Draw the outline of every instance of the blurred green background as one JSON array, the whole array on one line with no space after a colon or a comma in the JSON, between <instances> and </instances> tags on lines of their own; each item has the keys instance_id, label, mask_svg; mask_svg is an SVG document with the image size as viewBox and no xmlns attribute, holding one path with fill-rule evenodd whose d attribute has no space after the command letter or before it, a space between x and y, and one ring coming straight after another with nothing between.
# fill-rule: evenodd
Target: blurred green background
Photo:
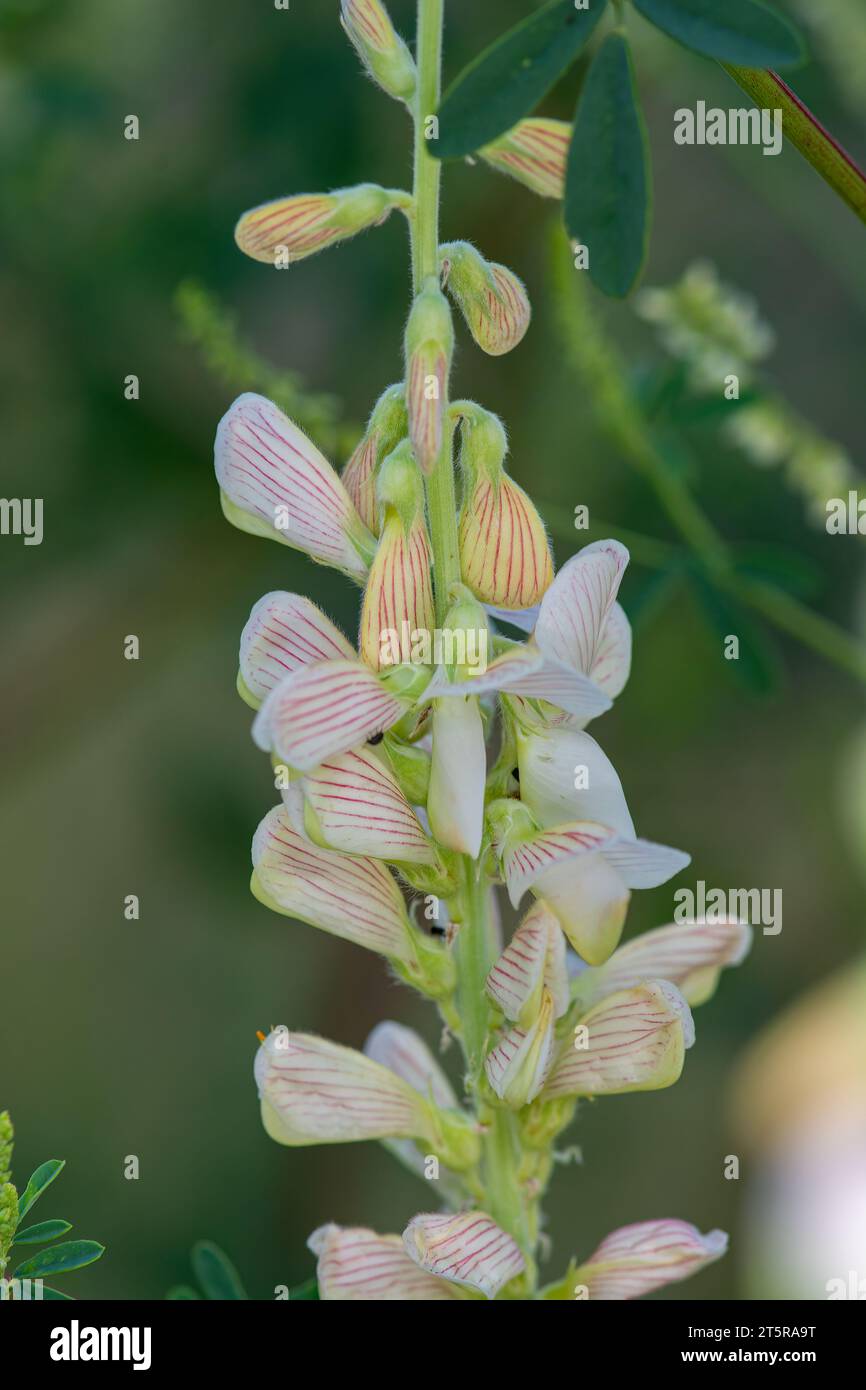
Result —
<instances>
[{"instance_id":1,"label":"blurred green background","mask_svg":"<svg viewBox=\"0 0 866 1390\"><path fill-rule=\"evenodd\" d=\"M0 1097L18 1127L17 1179L49 1155L69 1160L54 1210L109 1246L105 1259L67 1285L78 1297L155 1298L187 1274L187 1249L205 1235L229 1250L255 1297L309 1277L306 1235L328 1219L398 1232L427 1199L423 1188L374 1145L285 1151L264 1137L251 1074L256 1031L281 1022L358 1046L383 1015L414 1024L435 1042L433 1014L386 978L377 958L263 910L248 893L250 836L274 798L268 766L249 740L250 715L234 694L238 634L253 602L269 588L305 589L351 633L358 595L341 577L230 528L221 518L210 458L215 425L236 392L210 372L177 323L176 287L192 276L217 294L257 353L344 401L347 419L364 419L381 388L399 377L409 278L402 218L281 276L241 257L231 238L238 213L267 198L372 179L393 186L410 180L406 115L364 79L339 26L337 0L293 0L288 13L263 0L0 0L0 293L4 495L45 498L45 542L37 548L3 537L2 842L4 852ZM787 675L774 695L759 701L737 686L685 592L639 627L632 679L614 711L592 727L619 771L641 833L692 852L686 883L784 888L784 932L764 938L698 1016L698 1042L675 1089L586 1106L573 1133L585 1163L559 1172L549 1203L554 1272L618 1224L668 1214L732 1231L732 1255L674 1296L747 1297L751 1171L729 1103L730 1083L753 1038L787 1005L863 949L865 760L857 783L851 743L863 721L863 688L794 642L783 642ZM668 283L699 255L757 298L778 335L771 380L816 427L858 455L862 420L866 303L865 231L792 149L771 160L755 149L676 148L671 112L702 97L728 106L748 104L718 68L656 38L635 16L635 46L655 158L656 224L646 284ZM506 418L514 473L536 496L571 511L578 502L637 532L671 534L651 492L599 438L554 329L548 274L550 205L482 166L447 168L442 238L466 237L527 281L536 313L525 343L506 359L482 358L461 328L455 387ZM810 556L822 579L816 606L852 631L863 623L863 543L815 529L777 470L756 470L712 429L703 431L695 490L731 541L768 540ZM817 60L795 78L796 89L854 152L866 157L866 106L856 54L866 55L866 16L855 0L833 0L810 30L808 5L788 5L808 31ZM448 3L447 77L528 8L523 0ZM660 360L650 330L625 306L599 306L631 363ZM671 887L635 897L629 932L672 919ZM580 72L566 78L544 109L565 118L573 111ZM392 0L393 19L411 37L411 0ZM647 576L635 566L622 592L628 610ZM740 1182L722 1176L729 1153L744 1154ZM140 921L123 919L127 893L141 896ZM141 660L123 660L123 638L139 635ZM141 377L140 401L123 399L126 374ZM140 141L122 138L128 113L140 116ZM139 1156L140 1180L124 1180L123 1159ZM557 538L560 562L581 541Z\"/></svg>"}]
</instances>

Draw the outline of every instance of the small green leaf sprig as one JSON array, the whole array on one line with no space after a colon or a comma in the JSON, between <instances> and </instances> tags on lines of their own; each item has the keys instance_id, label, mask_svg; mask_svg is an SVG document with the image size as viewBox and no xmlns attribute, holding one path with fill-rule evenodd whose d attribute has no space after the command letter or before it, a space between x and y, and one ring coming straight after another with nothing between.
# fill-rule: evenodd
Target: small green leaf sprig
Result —
<instances>
[{"instance_id":1,"label":"small green leaf sprig","mask_svg":"<svg viewBox=\"0 0 866 1390\"><path fill-rule=\"evenodd\" d=\"M29 1225L22 1224L33 1206L65 1167L65 1160L51 1159L38 1166L20 1196L12 1181L12 1159L14 1143L14 1129L8 1111L0 1112L0 1301L15 1301L23 1281L40 1281L49 1276L66 1274L93 1263L103 1255L105 1247L93 1240L70 1240L52 1244L72 1229L71 1223L61 1219L49 1219ZM7 1273L16 1246L50 1246L26 1257ZM44 1285L37 1297L46 1300L70 1300L69 1295Z\"/></svg>"}]
</instances>

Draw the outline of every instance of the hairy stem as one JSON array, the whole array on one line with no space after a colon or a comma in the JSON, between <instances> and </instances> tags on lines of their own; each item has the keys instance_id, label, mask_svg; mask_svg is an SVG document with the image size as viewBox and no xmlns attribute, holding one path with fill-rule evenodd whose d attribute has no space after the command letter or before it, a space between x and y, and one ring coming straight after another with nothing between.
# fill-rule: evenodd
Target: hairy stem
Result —
<instances>
[{"instance_id":1,"label":"hairy stem","mask_svg":"<svg viewBox=\"0 0 866 1390\"><path fill-rule=\"evenodd\" d=\"M491 1216L519 1242L529 1257L525 1216L517 1175L520 1156L513 1119L509 1113L481 1106L484 1050L491 1015L484 986L490 965L489 884L479 864L467 857L462 860L461 884L455 909L459 922L456 951L461 1039L466 1060L468 1082L479 1119L485 1123L483 1166L485 1206ZM417 55L418 81L413 113L415 122L413 208L410 221L414 291L416 295L429 277L439 273L439 203L442 164L429 155L427 120L437 112L440 94L444 0L418 0ZM461 580L453 457L453 425L446 422L442 450L427 481L428 516L433 554L437 622L442 625L449 607L451 588Z\"/></svg>"}]
</instances>

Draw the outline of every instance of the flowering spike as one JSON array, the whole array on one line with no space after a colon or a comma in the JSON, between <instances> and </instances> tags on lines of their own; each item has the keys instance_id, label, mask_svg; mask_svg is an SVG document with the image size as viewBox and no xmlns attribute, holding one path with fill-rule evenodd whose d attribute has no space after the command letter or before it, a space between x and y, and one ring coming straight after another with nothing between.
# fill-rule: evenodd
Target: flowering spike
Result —
<instances>
[{"instance_id":1,"label":"flowering spike","mask_svg":"<svg viewBox=\"0 0 866 1390\"><path fill-rule=\"evenodd\" d=\"M524 1258L516 1242L482 1211L455 1214L424 1214L416 1216L409 1224L403 1236L406 1251L419 1267L437 1276L479 1291L491 1300L513 1278L525 1269Z\"/></svg>"},{"instance_id":2,"label":"flowering spike","mask_svg":"<svg viewBox=\"0 0 866 1390\"><path fill-rule=\"evenodd\" d=\"M527 1028L516 1024L504 1034L485 1060L485 1073L493 1091L508 1106L517 1109L530 1103L541 1091L553 1060L555 1043L553 1001L549 990L543 989L538 1015Z\"/></svg>"},{"instance_id":3,"label":"flowering spike","mask_svg":"<svg viewBox=\"0 0 866 1390\"><path fill-rule=\"evenodd\" d=\"M388 869L374 858L357 858L316 847L293 831L284 806L273 808L257 828L252 847L253 873L252 890L259 900L276 912L293 917L386 956L412 965L416 958L416 949L402 894Z\"/></svg>"},{"instance_id":4,"label":"flowering spike","mask_svg":"<svg viewBox=\"0 0 866 1390\"><path fill-rule=\"evenodd\" d=\"M379 1235L367 1228L344 1228L330 1224L316 1230L308 1239L308 1248L318 1257L317 1272L319 1296L322 1301L430 1301L459 1300L462 1296L454 1285L422 1270L408 1255L401 1236Z\"/></svg>"},{"instance_id":5,"label":"flowering spike","mask_svg":"<svg viewBox=\"0 0 866 1390\"><path fill-rule=\"evenodd\" d=\"M245 701L257 710L271 690L286 676L315 662L333 659L354 659L355 653L349 642L324 613L307 597L282 591L265 594L254 606L241 635L238 686Z\"/></svg>"},{"instance_id":6,"label":"flowering spike","mask_svg":"<svg viewBox=\"0 0 866 1390\"><path fill-rule=\"evenodd\" d=\"M603 967L584 971L578 978L577 989L580 1000L587 1007L610 993L631 987L648 978L666 979L678 987L692 1008L707 1001L714 993L722 967L740 964L750 949L752 938L752 927L735 919L706 921L700 919L693 923L664 926L640 935L619 948Z\"/></svg>"},{"instance_id":7,"label":"flowering spike","mask_svg":"<svg viewBox=\"0 0 866 1390\"><path fill-rule=\"evenodd\" d=\"M728 1236L716 1229L703 1236L692 1224L673 1219L638 1223L621 1228L605 1238L587 1262L578 1268L569 1284L585 1287L589 1300L604 1301L633 1299L691 1276L723 1256L727 1250Z\"/></svg>"},{"instance_id":8,"label":"flowering spike","mask_svg":"<svg viewBox=\"0 0 866 1390\"><path fill-rule=\"evenodd\" d=\"M689 1007L676 989L665 981L654 981L608 996L581 1019L573 1041L569 1040L554 1066L542 1094L544 1101L559 1097L616 1094L665 1088L678 1081L684 1062L684 1054L695 1038Z\"/></svg>"},{"instance_id":9,"label":"flowering spike","mask_svg":"<svg viewBox=\"0 0 866 1390\"><path fill-rule=\"evenodd\" d=\"M507 449L505 431L497 417L468 401L454 406L452 414L461 416L461 466L464 476L464 500L459 521L459 543L464 580L481 601L512 609L530 608L540 600L553 581L553 568L548 540L540 516L527 494L504 472L503 463Z\"/></svg>"},{"instance_id":10,"label":"flowering spike","mask_svg":"<svg viewBox=\"0 0 866 1390\"><path fill-rule=\"evenodd\" d=\"M559 199L563 197L568 152L571 141L572 129L570 123L553 119L532 117L521 121L513 128L480 150L479 155L494 168L513 177L539 195Z\"/></svg>"},{"instance_id":11,"label":"flowering spike","mask_svg":"<svg viewBox=\"0 0 866 1390\"><path fill-rule=\"evenodd\" d=\"M434 865L437 859L435 850L402 792L394 775L386 765L375 748L361 747L325 761L303 779L302 784L308 810L312 815L316 833L311 835L316 842L348 854L370 856L396 863Z\"/></svg>"},{"instance_id":12,"label":"flowering spike","mask_svg":"<svg viewBox=\"0 0 866 1390\"><path fill-rule=\"evenodd\" d=\"M415 64L405 43L395 30L385 7L377 0L341 0L341 21L344 29L370 75L384 91L396 99L408 102L414 93L417 79Z\"/></svg>"},{"instance_id":13,"label":"flowering spike","mask_svg":"<svg viewBox=\"0 0 866 1390\"><path fill-rule=\"evenodd\" d=\"M380 463L408 433L408 420L405 402L405 390L403 382L386 388L373 410L365 432L343 470L341 479L359 514L371 533L378 535L380 529L379 506L376 491L376 479Z\"/></svg>"},{"instance_id":14,"label":"flowering spike","mask_svg":"<svg viewBox=\"0 0 866 1390\"><path fill-rule=\"evenodd\" d=\"M273 689L260 709L253 727L253 737L260 748L275 753L292 768L305 772L312 771L329 757L355 748L395 724L408 707L407 702L389 691L373 672L356 660L335 659L316 663L294 672Z\"/></svg>"},{"instance_id":15,"label":"flowering spike","mask_svg":"<svg viewBox=\"0 0 866 1390\"><path fill-rule=\"evenodd\" d=\"M537 902L525 916L508 945L487 976L487 993L507 1018L526 1026L539 1014L543 990L549 991L553 1006L553 1016L559 1019L568 1009L569 991L564 937L555 916L543 902Z\"/></svg>"},{"instance_id":16,"label":"flowering spike","mask_svg":"<svg viewBox=\"0 0 866 1390\"><path fill-rule=\"evenodd\" d=\"M527 331L531 316L531 306L524 286L517 276L505 266L487 260L468 242L452 242L440 247L440 261L444 283L460 308L469 329L477 345L488 354L498 356L508 352L518 345Z\"/></svg>"},{"instance_id":17,"label":"flowering spike","mask_svg":"<svg viewBox=\"0 0 866 1390\"><path fill-rule=\"evenodd\" d=\"M306 435L267 398L248 392L237 398L219 424L215 446L215 468L226 518L242 530L276 540L305 552L318 562L336 567L357 580L363 579L375 549L375 541L361 519L333 468Z\"/></svg>"},{"instance_id":18,"label":"flowering spike","mask_svg":"<svg viewBox=\"0 0 866 1390\"><path fill-rule=\"evenodd\" d=\"M360 632L360 649L362 657L373 670L401 664L404 633L410 642L415 632L427 636L433 631L435 620L431 573L432 557L424 514L423 482L409 443L406 439L382 464L376 488L384 514L382 534L368 577L362 609Z\"/></svg>"},{"instance_id":19,"label":"flowering spike","mask_svg":"<svg viewBox=\"0 0 866 1390\"><path fill-rule=\"evenodd\" d=\"M385 221L395 207L407 207L410 201L408 195L367 183L323 194L302 194L270 201L245 212L238 222L235 231L235 241L242 252L259 262L283 268Z\"/></svg>"},{"instance_id":20,"label":"flowering spike","mask_svg":"<svg viewBox=\"0 0 866 1390\"><path fill-rule=\"evenodd\" d=\"M408 321L405 339L407 367L407 405L410 436L418 463L426 474L431 472L443 446L445 414L451 359L453 351L453 328L450 309L435 277L430 277L415 300Z\"/></svg>"}]
</instances>

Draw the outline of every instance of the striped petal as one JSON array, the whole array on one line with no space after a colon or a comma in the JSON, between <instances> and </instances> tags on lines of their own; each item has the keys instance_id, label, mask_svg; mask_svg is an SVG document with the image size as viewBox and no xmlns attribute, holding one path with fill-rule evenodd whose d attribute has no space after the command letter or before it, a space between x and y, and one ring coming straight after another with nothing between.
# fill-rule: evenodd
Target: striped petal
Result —
<instances>
[{"instance_id":1,"label":"striped petal","mask_svg":"<svg viewBox=\"0 0 866 1390\"><path fill-rule=\"evenodd\" d=\"M528 634L532 633L536 624L540 608L540 604L526 610L514 610L503 608L488 604L484 606L490 617L499 622L505 622Z\"/></svg>"},{"instance_id":2,"label":"striped petal","mask_svg":"<svg viewBox=\"0 0 866 1390\"><path fill-rule=\"evenodd\" d=\"M510 899L514 907L518 906L526 891L536 885L538 879L562 864L596 852L616 840L616 832L611 828L592 822L576 822L544 831L529 837L509 837L500 847L502 866Z\"/></svg>"},{"instance_id":3,"label":"striped petal","mask_svg":"<svg viewBox=\"0 0 866 1390\"><path fill-rule=\"evenodd\" d=\"M376 477L381 462L407 435L408 425L403 382L389 387L383 392L373 409L365 432L342 472L341 479L361 518L372 534L378 535L380 529L379 506L376 491Z\"/></svg>"},{"instance_id":4,"label":"striped petal","mask_svg":"<svg viewBox=\"0 0 866 1390\"><path fill-rule=\"evenodd\" d=\"M517 729L517 743L521 800L529 807L537 823L543 827L555 826L575 820L594 821L611 827L624 837L634 839L635 831L619 778L613 766L596 741L585 732L557 728L540 731Z\"/></svg>"},{"instance_id":5,"label":"striped petal","mask_svg":"<svg viewBox=\"0 0 866 1390\"><path fill-rule=\"evenodd\" d=\"M487 1215L478 1211L455 1214L421 1214L412 1220L403 1235L404 1245L410 1257L421 1268L439 1277L476 1290L492 1300L506 1284L525 1269L525 1260L516 1242Z\"/></svg>"},{"instance_id":6,"label":"striped petal","mask_svg":"<svg viewBox=\"0 0 866 1390\"><path fill-rule=\"evenodd\" d=\"M629 620L619 603L614 602L610 609L595 655L590 674L593 681L612 699L616 698L624 688L630 674L632 649L632 635Z\"/></svg>"},{"instance_id":7,"label":"striped petal","mask_svg":"<svg viewBox=\"0 0 866 1390\"><path fill-rule=\"evenodd\" d=\"M363 601L359 644L362 657L373 670L400 663L403 634L407 632L410 642L415 632L429 636L436 627L432 586L432 553L424 520L420 515L407 530L396 512L388 516L369 575Z\"/></svg>"},{"instance_id":8,"label":"striped petal","mask_svg":"<svg viewBox=\"0 0 866 1390\"><path fill-rule=\"evenodd\" d=\"M412 354L408 364L407 399L409 434L418 463L427 475L431 472L442 448L448 375L448 357L437 341L422 343Z\"/></svg>"},{"instance_id":9,"label":"striped petal","mask_svg":"<svg viewBox=\"0 0 866 1390\"><path fill-rule=\"evenodd\" d=\"M690 856L682 851L642 839L630 840L626 838L621 838L604 849L604 856L609 866L615 870L626 886L632 889L647 889L659 886L673 877L690 863Z\"/></svg>"},{"instance_id":10,"label":"striped petal","mask_svg":"<svg viewBox=\"0 0 866 1390\"><path fill-rule=\"evenodd\" d=\"M337 568L356 579L363 579L376 545L335 471L307 436L268 399L248 392L235 401L218 426L215 447L215 469L227 518L241 529L276 540L303 551L317 561Z\"/></svg>"},{"instance_id":11,"label":"striped petal","mask_svg":"<svg viewBox=\"0 0 866 1390\"><path fill-rule=\"evenodd\" d=\"M285 807L280 806L271 810L258 827L253 843L253 892L268 906L281 914L293 917L393 959L413 964L416 954L403 897L393 877L381 862L370 858L353 858L317 847L292 830Z\"/></svg>"},{"instance_id":12,"label":"striped petal","mask_svg":"<svg viewBox=\"0 0 866 1390\"><path fill-rule=\"evenodd\" d=\"M430 1099L438 1106L447 1109L457 1108L458 1102L451 1084L427 1045L413 1030L392 1021L383 1021L373 1029L364 1046L365 1054L394 1072L421 1094Z\"/></svg>"},{"instance_id":13,"label":"striped petal","mask_svg":"<svg viewBox=\"0 0 866 1390\"><path fill-rule=\"evenodd\" d=\"M752 931L747 924L731 919L727 920L664 926L642 934L618 949L602 968L586 970L578 977L577 990L580 1000L587 1007L610 993L631 987L646 979L665 979L677 986L691 1007L704 1003L713 995L722 968L740 964L751 947Z\"/></svg>"},{"instance_id":14,"label":"striped petal","mask_svg":"<svg viewBox=\"0 0 866 1390\"><path fill-rule=\"evenodd\" d=\"M629 556L624 546L613 540L594 543L584 548L563 566L543 599L535 632L535 640L545 657L590 676L597 658L603 651L603 641L607 620L614 604Z\"/></svg>"},{"instance_id":15,"label":"striped petal","mask_svg":"<svg viewBox=\"0 0 866 1390\"><path fill-rule=\"evenodd\" d=\"M587 1096L655 1090L672 1085L681 1075L685 1051L695 1039L689 1007L676 989L665 981L654 981L608 996L584 1016L574 1038L559 1057L543 1092L544 1100L567 1096Z\"/></svg>"},{"instance_id":16,"label":"striped petal","mask_svg":"<svg viewBox=\"0 0 866 1390\"><path fill-rule=\"evenodd\" d=\"M340 631L312 601L303 596L282 591L265 594L254 606L241 635L239 683L245 697L256 709L280 681L288 675L315 662L341 658L350 660L355 658L355 650Z\"/></svg>"},{"instance_id":17,"label":"striped petal","mask_svg":"<svg viewBox=\"0 0 866 1390\"><path fill-rule=\"evenodd\" d=\"M443 282L459 306L474 340L481 349L491 355L501 355L516 347L526 333L531 317L531 307L524 285L511 270L500 264L487 261L469 242L454 242L440 247L440 260Z\"/></svg>"},{"instance_id":18,"label":"striped petal","mask_svg":"<svg viewBox=\"0 0 866 1390\"><path fill-rule=\"evenodd\" d=\"M481 474L460 512L459 543L464 581L481 601L508 609L527 609L539 602L554 578L550 549L543 523L531 499L507 474L501 471L495 480Z\"/></svg>"},{"instance_id":19,"label":"striped petal","mask_svg":"<svg viewBox=\"0 0 866 1390\"><path fill-rule=\"evenodd\" d=\"M479 695L494 691L523 697L527 699L550 701L585 722L611 707L610 699L589 678L560 664L547 662L532 642L512 647L489 663L485 673L464 681L458 686L449 685L446 679L438 675L428 691L429 695L449 696L468 693Z\"/></svg>"},{"instance_id":20,"label":"striped petal","mask_svg":"<svg viewBox=\"0 0 866 1390\"><path fill-rule=\"evenodd\" d=\"M456 1300L462 1298L455 1286L420 1269L407 1253L401 1236L379 1235L367 1228L344 1228L330 1224L317 1229L309 1238L308 1247L318 1257L317 1276L320 1300L325 1301L429 1301Z\"/></svg>"},{"instance_id":21,"label":"striped petal","mask_svg":"<svg viewBox=\"0 0 866 1390\"><path fill-rule=\"evenodd\" d=\"M304 194L272 200L243 213L235 228L235 242L245 254L262 263L283 266L305 258L384 221L397 203L392 192L372 184L364 184L328 193Z\"/></svg>"},{"instance_id":22,"label":"striped petal","mask_svg":"<svg viewBox=\"0 0 866 1390\"><path fill-rule=\"evenodd\" d=\"M521 121L509 131L479 151L480 156L494 168L516 179L541 196L559 199L563 197L568 150L571 141L572 127L566 122L552 119L532 117Z\"/></svg>"},{"instance_id":23,"label":"striped petal","mask_svg":"<svg viewBox=\"0 0 866 1390\"><path fill-rule=\"evenodd\" d=\"M289 1147L324 1142L336 1143L393 1137L433 1140L432 1112L415 1090L389 1070L356 1051L312 1035L276 1030L260 1045L255 1062L255 1076L261 1103L263 1124L270 1137Z\"/></svg>"},{"instance_id":24,"label":"striped petal","mask_svg":"<svg viewBox=\"0 0 866 1390\"><path fill-rule=\"evenodd\" d=\"M560 1017L568 1010L569 992L564 938L555 915L540 901L528 912L487 977L486 992L506 1017L525 1026L538 1016L544 988L550 993L555 1017Z\"/></svg>"},{"instance_id":25,"label":"striped petal","mask_svg":"<svg viewBox=\"0 0 866 1390\"><path fill-rule=\"evenodd\" d=\"M336 659L310 665L290 675L271 691L260 710L253 727L253 736L260 749L278 754L291 768L310 773L330 757L360 746L393 725L407 709L407 703L391 694L370 670L357 661Z\"/></svg>"},{"instance_id":26,"label":"striped petal","mask_svg":"<svg viewBox=\"0 0 866 1390\"><path fill-rule=\"evenodd\" d=\"M327 760L302 780L303 789L309 810L314 818L315 833L307 822L311 834L332 849L355 855L365 855L394 862L433 865L436 861L435 850L403 793L396 778L373 748L361 747Z\"/></svg>"},{"instance_id":27,"label":"striped petal","mask_svg":"<svg viewBox=\"0 0 866 1390\"><path fill-rule=\"evenodd\" d=\"M553 1060L555 1044L553 1002L549 991L544 989L538 1015L527 1028L517 1024L505 1032L485 1060L485 1073L493 1091L507 1106L517 1109L531 1102L541 1091Z\"/></svg>"},{"instance_id":28,"label":"striped petal","mask_svg":"<svg viewBox=\"0 0 866 1390\"><path fill-rule=\"evenodd\" d=\"M665 1219L638 1223L621 1228L605 1238L587 1262L576 1271L573 1283L585 1287L590 1300L629 1300L690 1277L723 1256L727 1251L728 1237L723 1231L715 1230L703 1235L694 1225L675 1219Z\"/></svg>"}]
</instances>

